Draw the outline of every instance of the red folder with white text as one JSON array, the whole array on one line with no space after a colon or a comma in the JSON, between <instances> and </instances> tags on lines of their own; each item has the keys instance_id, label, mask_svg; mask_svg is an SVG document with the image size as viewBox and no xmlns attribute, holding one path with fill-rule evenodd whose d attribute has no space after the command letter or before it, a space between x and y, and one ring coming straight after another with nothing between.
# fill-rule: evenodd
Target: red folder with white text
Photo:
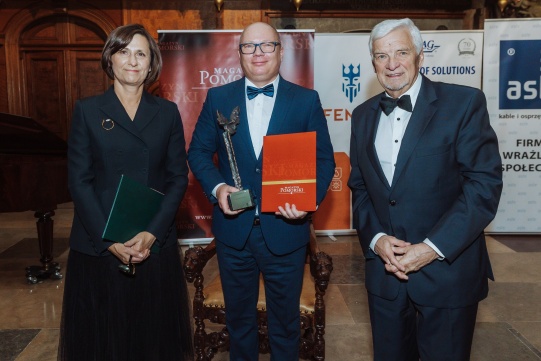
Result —
<instances>
[{"instance_id":1,"label":"red folder with white text","mask_svg":"<svg viewBox=\"0 0 541 361\"><path fill-rule=\"evenodd\" d=\"M316 211L316 131L307 132L265 136L263 140L263 163L262 186L262 197L261 212L278 212L278 206L284 206L286 202L290 204L295 204L297 209L303 211Z\"/></svg>"}]
</instances>

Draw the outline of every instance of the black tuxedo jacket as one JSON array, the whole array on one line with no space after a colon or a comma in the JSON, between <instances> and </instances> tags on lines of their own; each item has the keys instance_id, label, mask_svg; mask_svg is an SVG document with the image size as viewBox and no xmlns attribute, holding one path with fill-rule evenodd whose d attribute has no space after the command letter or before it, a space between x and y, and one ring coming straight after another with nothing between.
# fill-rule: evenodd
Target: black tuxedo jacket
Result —
<instances>
[{"instance_id":1,"label":"black tuxedo jacket","mask_svg":"<svg viewBox=\"0 0 541 361\"><path fill-rule=\"evenodd\" d=\"M502 188L502 167L496 134L490 126L484 94L480 90L463 86L434 82L423 76L422 85L399 151L393 181L389 184L381 168L374 143L381 112L378 101L381 94L370 99L356 108L352 114L351 153L352 172L348 183L352 191L352 204L354 221L366 260L366 288L373 294L391 300L397 296L400 281L393 275L386 273L383 262L368 246L376 233L383 232L414 244L428 238L445 256L444 261L437 260L409 276L407 283L408 294L416 302L425 306L449 308L471 305L486 297L488 290L488 279L493 277L483 231L495 215Z\"/></svg>"}]
</instances>

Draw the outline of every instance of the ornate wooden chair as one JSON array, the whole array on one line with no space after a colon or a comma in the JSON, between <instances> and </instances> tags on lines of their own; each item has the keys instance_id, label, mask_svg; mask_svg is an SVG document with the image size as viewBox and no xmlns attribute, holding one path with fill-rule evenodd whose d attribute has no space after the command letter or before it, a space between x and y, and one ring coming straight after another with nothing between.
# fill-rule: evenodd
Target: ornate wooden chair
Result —
<instances>
[{"instance_id":1,"label":"ornate wooden chair","mask_svg":"<svg viewBox=\"0 0 541 361\"><path fill-rule=\"evenodd\" d=\"M205 320L215 324L225 325L225 316L226 312L219 274L205 286L203 270L209 260L216 254L215 242L214 240L204 248L198 246L188 249L185 253L184 268L188 282L193 283L195 288L193 304L193 315L195 322L194 341L196 360L201 361L211 360L217 352L228 350L229 346L227 327L215 332L207 332L205 326ZM324 339L325 327L325 310L324 297L333 267L331 257L318 249L314 229L311 225L311 237L307 252L307 258L300 304L301 333L300 354L301 359L321 361L325 359L325 343ZM259 353L271 353L267 333L266 308L263 282L261 278L259 301L257 306L258 310L259 336Z\"/></svg>"}]
</instances>

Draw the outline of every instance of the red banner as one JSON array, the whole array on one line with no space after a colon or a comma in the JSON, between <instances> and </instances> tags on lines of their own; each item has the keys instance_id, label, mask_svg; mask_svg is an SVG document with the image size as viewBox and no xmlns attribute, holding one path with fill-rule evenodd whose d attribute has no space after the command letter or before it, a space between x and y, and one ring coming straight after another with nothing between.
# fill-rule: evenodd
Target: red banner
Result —
<instances>
[{"instance_id":1,"label":"red banner","mask_svg":"<svg viewBox=\"0 0 541 361\"><path fill-rule=\"evenodd\" d=\"M159 44L163 60L163 67L160 79L160 96L175 102L178 106L183 122L187 147L191 141L193 131L209 88L220 86L241 78L243 74L239 61L238 47L241 31L159 31ZM313 88L314 59L313 61L314 31L289 31L280 33L284 54L280 74L285 79L309 88ZM200 186L190 171L188 189L177 214L177 226L180 239L190 239L211 238L212 205L204 195Z\"/></svg>"}]
</instances>

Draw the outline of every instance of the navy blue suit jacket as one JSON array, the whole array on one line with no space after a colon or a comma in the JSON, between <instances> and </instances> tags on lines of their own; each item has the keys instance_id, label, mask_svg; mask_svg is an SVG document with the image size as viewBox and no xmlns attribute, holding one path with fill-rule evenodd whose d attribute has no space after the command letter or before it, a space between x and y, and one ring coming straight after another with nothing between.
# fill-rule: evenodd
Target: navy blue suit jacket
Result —
<instances>
[{"instance_id":1,"label":"navy blue suit jacket","mask_svg":"<svg viewBox=\"0 0 541 361\"><path fill-rule=\"evenodd\" d=\"M496 135L490 125L484 95L480 90L463 86L434 82L423 76L422 85L399 151L392 184L388 183L380 165L374 143L381 112L378 101L381 94L370 99L356 108L352 114L351 155L352 170L348 184L352 191L354 221L366 260L366 286L368 291L378 296L392 300L397 296L400 282L394 275L385 272L383 261L368 247L376 233L383 232L413 244L428 238L445 256L444 261L437 260L410 275L407 284L408 293L417 304L433 307L461 307L473 304L486 297L488 290L488 279L493 277L483 231L496 214L502 187L502 168Z\"/></svg>"},{"instance_id":2,"label":"navy blue suit jacket","mask_svg":"<svg viewBox=\"0 0 541 361\"><path fill-rule=\"evenodd\" d=\"M157 237L156 244L160 247L176 244L177 234L174 222L176 213L188 183L185 144L182 122L176 104L144 92L134 120L131 120L111 87L108 91L101 95L76 101L68 143L68 164L69 186L75 209L70 239L71 249L91 255L107 255L111 253L106 249L112 244L101 238L114 198L122 173L165 194L162 206L146 230ZM112 129L106 130L101 121L111 119L115 122ZM110 122L104 126L111 128Z\"/></svg>"},{"instance_id":3,"label":"navy blue suit jacket","mask_svg":"<svg viewBox=\"0 0 541 361\"><path fill-rule=\"evenodd\" d=\"M211 202L216 203L213 212L212 231L218 241L237 249L242 249L250 233L255 215L255 208L248 209L233 217L225 215L219 208L216 198L212 196L212 191L217 184L224 183L234 186L224 141L222 136L223 128L217 123L217 110L229 119L233 108L240 106L240 120L232 140L243 188L253 192L257 205L261 204L262 174L262 154L257 158L252 145L247 118L245 88L245 78L234 82L209 90L193 134L188 154L190 168L202 186L203 190ZM326 120L316 91L304 88L280 78L277 91L275 103L268 130L267 135L316 131L317 153L317 205L322 202L334 173L334 157ZM309 240L309 225L306 219L299 221L287 221L273 213L262 213L260 217L261 229L268 247L274 254L285 254L304 246ZM216 152L218 156L218 166L214 164L213 157Z\"/></svg>"}]
</instances>

